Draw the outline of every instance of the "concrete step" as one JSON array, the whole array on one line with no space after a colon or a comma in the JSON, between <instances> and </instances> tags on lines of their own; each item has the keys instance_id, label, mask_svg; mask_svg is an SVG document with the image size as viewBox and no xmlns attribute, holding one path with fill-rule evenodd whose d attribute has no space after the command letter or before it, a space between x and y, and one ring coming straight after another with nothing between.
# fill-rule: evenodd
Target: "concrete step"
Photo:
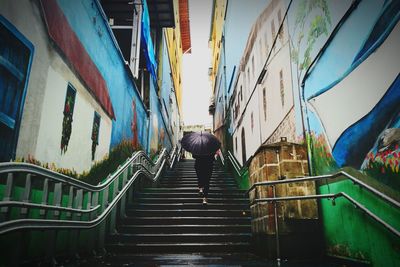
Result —
<instances>
[{"instance_id":1,"label":"concrete step","mask_svg":"<svg viewBox=\"0 0 400 267\"><path fill-rule=\"evenodd\" d=\"M202 216L209 217L213 216L240 217L244 216L246 217L250 215L250 209L236 210L227 210L214 208L206 206L198 209L181 209L183 210L175 209L169 209L171 210L163 209L158 210L136 209L131 209L127 210L127 216L154 217L158 216L159 217L189 217Z\"/></svg>"},{"instance_id":2,"label":"concrete step","mask_svg":"<svg viewBox=\"0 0 400 267\"><path fill-rule=\"evenodd\" d=\"M107 251L111 252L124 253L173 253L178 251L181 253L190 253L213 252L250 252L250 244L247 242L230 242L218 243L214 242L210 243L176 243L170 242L172 243L111 243L107 245Z\"/></svg>"},{"instance_id":3,"label":"concrete step","mask_svg":"<svg viewBox=\"0 0 400 267\"><path fill-rule=\"evenodd\" d=\"M145 204L146 203L157 203L161 204L172 203L176 204L179 203L198 203L202 201L202 200L199 196L191 197L185 197L181 195L179 196L181 197L159 197L145 196L141 195L135 200L136 202ZM245 198L229 198L221 197L217 198L217 197L214 198L208 197L208 202L211 203L221 203L240 204L249 205L249 200Z\"/></svg>"},{"instance_id":4,"label":"concrete step","mask_svg":"<svg viewBox=\"0 0 400 267\"><path fill-rule=\"evenodd\" d=\"M133 217L128 217L122 220L122 224L125 225L197 225L195 224L204 225L239 225L250 224L251 218L250 216L246 217L245 216L241 217L225 217L221 216L217 217L201 217L197 216L189 217L167 217L169 218L161 217L141 217L135 216Z\"/></svg>"},{"instance_id":5,"label":"concrete step","mask_svg":"<svg viewBox=\"0 0 400 267\"><path fill-rule=\"evenodd\" d=\"M138 209L149 210L178 210L182 211L187 210L200 210L203 212L205 207L208 210L212 210L214 209L227 211L236 210L249 210L250 208L248 203L216 203L210 200L206 207L202 203L202 198L199 198L197 203L145 203L139 202L133 205L132 204L132 208Z\"/></svg>"},{"instance_id":6,"label":"concrete step","mask_svg":"<svg viewBox=\"0 0 400 267\"><path fill-rule=\"evenodd\" d=\"M225 224L201 224L200 225L198 221L197 224L187 224L165 225L120 225L118 228L118 233L130 233L134 234L147 233L157 234L162 233L176 234L197 233L251 233L251 224L239 224L235 225Z\"/></svg>"},{"instance_id":7,"label":"concrete step","mask_svg":"<svg viewBox=\"0 0 400 267\"><path fill-rule=\"evenodd\" d=\"M106 242L115 243L121 242L126 243L171 243L171 242L178 243L219 243L242 242L250 242L251 237L251 233L191 233L181 234L183 233L176 234L166 233L168 234L161 233L157 234L149 233L132 234L128 233L119 233L111 235Z\"/></svg>"}]
</instances>

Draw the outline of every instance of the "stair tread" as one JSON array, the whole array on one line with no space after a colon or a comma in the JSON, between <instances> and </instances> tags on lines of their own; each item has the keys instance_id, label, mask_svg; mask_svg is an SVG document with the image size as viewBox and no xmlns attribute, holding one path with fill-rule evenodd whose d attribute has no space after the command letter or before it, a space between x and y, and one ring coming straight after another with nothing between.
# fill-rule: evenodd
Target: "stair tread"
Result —
<instances>
[{"instance_id":1,"label":"stair tread","mask_svg":"<svg viewBox=\"0 0 400 267\"><path fill-rule=\"evenodd\" d=\"M140 242L142 243L112 243L108 245L128 246L178 246L209 246L211 245L216 246L239 245L249 245L249 242L208 242L188 243L180 243L172 242L148 243L144 243Z\"/></svg>"},{"instance_id":2,"label":"stair tread","mask_svg":"<svg viewBox=\"0 0 400 267\"><path fill-rule=\"evenodd\" d=\"M214 166L209 189L208 205L204 206L198 192L197 178L193 161L180 162L173 170L168 170L158 184L159 187L147 188L135 193L134 202L126 205L126 217L122 219L117 227L118 232L109 236L108 241L108 248L118 254L127 252L138 253L160 253L180 251L189 253L210 252L230 252L239 251L244 252L249 249L251 237L251 221L249 201L245 190L239 189L233 175L218 165Z\"/></svg>"},{"instance_id":3,"label":"stair tread","mask_svg":"<svg viewBox=\"0 0 400 267\"><path fill-rule=\"evenodd\" d=\"M189 216L187 217L168 217L168 219L197 219L201 220L214 219L218 220L219 219L231 219L233 220L238 219L242 219L246 218L251 219L251 217L250 216L246 217L240 217L222 216L218 217L210 216L195 216L189 217ZM131 216L133 217L128 217L126 218L144 219L153 219L151 220L161 219L165 220L165 217L147 216Z\"/></svg>"},{"instance_id":4,"label":"stair tread","mask_svg":"<svg viewBox=\"0 0 400 267\"><path fill-rule=\"evenodd\" d=\"M112 235L112 237L119 236L133 236L137 237L160 236L199 236L211 236L215 237L222 236L226 237L227 236L251 236L251 233L178 233L180 234L172 233L139 233L135 234L131 233L117 233Z\"/></svg>"}]
</instances>

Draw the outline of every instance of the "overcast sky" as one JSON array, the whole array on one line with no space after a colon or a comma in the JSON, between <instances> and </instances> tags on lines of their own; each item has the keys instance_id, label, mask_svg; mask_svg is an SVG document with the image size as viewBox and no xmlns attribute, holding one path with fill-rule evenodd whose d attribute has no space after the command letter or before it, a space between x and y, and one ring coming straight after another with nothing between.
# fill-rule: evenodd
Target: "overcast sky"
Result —
<instances>
[{"instance_id":1,"label":"overcast sky","mask_svg":"<svg viewBox=\"0 0 400 267\"><path fill-rule=\"evenodd\" d=\"M183 62L182 79L183 85L182 96L183 120L185 125L202 124L212 124L212 117L208 114L208 109L211 92L211 85L208 76L208 69L211 64L210 59L210 51L208 47L208 43L210 27L212 0L189 0L189 12L190 26L192 53L183 56Z\"/></svg>"}]
</instances>

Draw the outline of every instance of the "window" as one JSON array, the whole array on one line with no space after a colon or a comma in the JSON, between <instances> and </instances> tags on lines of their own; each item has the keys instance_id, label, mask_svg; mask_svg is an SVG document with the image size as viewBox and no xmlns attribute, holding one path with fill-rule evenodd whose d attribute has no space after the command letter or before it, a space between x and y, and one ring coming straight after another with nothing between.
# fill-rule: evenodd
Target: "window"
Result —
<instances>
[{"instance_id":1,"label":"window","mask_svg":"<svg viewBox=\"0 0 400 267\"><path fill-rule=\"evenodd\" d=\"M66 153L72 131L73 114L76 96L76 91L71 84L68 84L64 106L63 111L62 133L60 149L61 147L61 153Z\"/></svg>"},{"instance_id":2,"label":"window","mask_svg":"<svg viewBox=\"0 0 400 267\"><path fill-rule=\"evenodd\" d=\"M268 54L269 47L268 45L268 41L269 39L267 27L265 27L265 37L264 42L265 40L264 44L265 42L265 52L267 56Z\"/></svg>"},{"instance_id":3,"label":"window","mask_svg":"<svg viewBox=\"0 0 400 267\"><path fill-rule=\"evenodd\" d=\"M95 158L95 154L99 139L100 121L100 116L95 110L94 115L91 138L92 142L92 160L96 159Z\"/></svg>"},{"instance_id":4,"label":"window","mask_svg":"<svg viewBox=\"0 0 400 267\"><path fill-rule=\"evenodd\" d=\"M247 71L247 83L249 89L250 87L250 69L248 66Z\"/></svg>"},{"instance_id":5,"label":"window","mask_svg":"<svg viewBox=\"0 0 400 267\"><path fill-rule=\"evenodd\" d=\"M252 57L252 72L254 78L255 68L254 56L254 54Z\"/></svg>"},{"instance_id":6,"label":"window","mask_svg":"<svg viewBox=\"0 0 400 267\"><path fill-rule=\"evenodd\" d=\"M285 98L284 89L283 76L283 72L281 69L279 74L280 76L280 92L282 107L284 106L284 96Z\"/></svg>"},{"instance_id":7,"label":"window","mask_svg":"<svg viewBox=\"0 0 400 267\"><path fill-rule=\"evenodd\" d=\"M280 11L279 9L278 14L278 23L280 24L282 21L281 9Z\"/></svg>"},{"instance_id":8,"label":"window","mask_svg":"<svg viewBox=\"0 0 400 267\"><path fill-rule=\"evenodd\" d=\"M267 118L267 108L266 93L266 89L264 86L263 91L263 105L264 117L265 122Z\"/></svg>"},{"instance_id":9,"label":"window","mask_svg":"<svg viewBox=\"0 0 400 267\"><path fill-rule=\"evenodd\" d=\"M26 88L26 82L29 76L31 59L33 54L33 45L7 21L0 15L0 149L0 161L9 161L15 157L20 121L25 100Z\"/></svg>"},{"instance_id":10,"label":"window","mask_svg":"<svg viewBox=\"0 0 400 267\"><path fill-rule=\"evenodd\" d=\"M279 31L279 37L282 42L283 38L283 34L284 34L283 30L284 24L283 25L281 10L279 10L278 13L278 22L280 26L282 23L282 26Z\"/></svg>"},{"instance_id":11,"label":"window","mask_svg":"<svg viewBox=\"0 0 400 267\"><path fill-rule=\"evenodd\" d=\"M118 43L122 53L125 60L129 65L133 75L136 78L138 78L139 72L139 60L140 50L141 34L140 27L142 19L142 9L141 5L134 4L134 8L133 15L127 23L127 21L117 20L112 17L116 14L109 8L105 8L105 12L109 18L109 23L111 28ZM137 0L133 1L137 3Z\"/></svg>"},{"instance_id":12,"label":"window","mask_svg":"<svg viewBox=\"0 0 400 267\"><path fill-rule=\"evenodd\" d=\"M243 92L242 88L242 84L240 87L240 100L243 101L243 95L242 90Z\"/></svg>"},{"instance_id":13,"label":"window","mask_svg":"<svg viewBox=\"0 0 400 267\"><path fill-rule=\"evenodd\" d=\"M253 133L254 125L254 116L252 111L251 116L251 129Z\"/></svg>"},{"instance_id":14,"label":"window","mask_svg":"<svg viewBox=\"0 0 400 267\"><path fill-rule=\"evenodd\" d=\"M276 33L274 21L272 18L271 23L271 27L272 37L274 40Z\"/></svg>"},{"instance_id":15,"label":"window","mask_svg":"<svg viewBox=\"0 0 400 267\"><path fill-rule=\"evenodd\" d=\"M235 145L236 153L238 148L237 138L236 136L235 139Z\"/></svg>"}]
</instances>

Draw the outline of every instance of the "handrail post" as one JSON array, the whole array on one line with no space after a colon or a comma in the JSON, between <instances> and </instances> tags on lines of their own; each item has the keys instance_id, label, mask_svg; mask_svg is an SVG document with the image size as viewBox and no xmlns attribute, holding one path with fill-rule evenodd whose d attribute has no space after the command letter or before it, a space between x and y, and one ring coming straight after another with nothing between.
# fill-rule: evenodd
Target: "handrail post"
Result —
<instances>
[{"instance_id":1,"label":"handrail post","mask_svg":"<svg viewBox=\"0 0 400 267\"><path fill-rule=\"evenodd\" d=\"M280 250L279 233L278 218L277 205L277 201L274 201L274 213L275 227L276 245L276 256L277 264L279 267L281 262L280 255ZM273 192L273 197L275 200L276 196L276 188L273 184L272 186Z\"/></svg>"},{"instance_id":2,"label":"handrail post","mask_svg":"<svg viewBox=\"0 0 400 267\"><path fill-rule=\"evenodd\" d=\"M11 200L12 196L14 180L13 178L14 174L12 173L8 173L6 185L4 191L3 197L3 201L7 201ZM6 218L9 210L9 207L2 207L0 211L5 214L7 215L3 216Z\"/></svg>"},{"instance_id":3,"label":"handrail post","mask_svg":"<svg viewBox=\"0 0 400 267\"><path fill-rule=\"evenodd\" d=\"M24 192L22 198L22 202L26 202L27 204L30 200L31 190L31 179L32 175L31 174L27 174L26 176ZM24 207L20 209L20 214L24 216L26 216L28 213L28 208Z\"/></svg>"}]
</instances>

